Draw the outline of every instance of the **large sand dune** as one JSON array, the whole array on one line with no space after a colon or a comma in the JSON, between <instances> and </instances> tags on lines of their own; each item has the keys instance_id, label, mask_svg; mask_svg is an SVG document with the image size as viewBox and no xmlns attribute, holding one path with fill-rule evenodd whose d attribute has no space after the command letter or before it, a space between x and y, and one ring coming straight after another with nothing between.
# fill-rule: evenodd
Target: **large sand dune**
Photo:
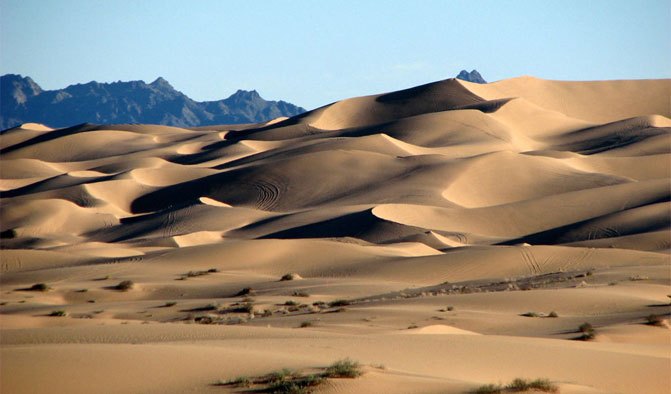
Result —
<instances>
[{"instance_id":1,"label":"large sand dune","mask_svg":"<svg viewBox=\"0 0 671 394\"><path fill-rule=\"evenodd\" d=\"M283 367L310 370L349 356L365 364L365 374L359 380L331 380L315 389L319 392L464 393L486 383L506 382L516 377L547 377L568 393L668 393L671 389L671 332L668 325L671 272L671 80L560 82L523 77L482 85L450 79L392 93L347 99L292 118L260 124L187 129L148 125L80 125L59 130L31 123L0 133L1 340L2 393L138 393L229 392L237 389L212 383L242 375L259 376ZM576 341L578 326L587 321L597 328L594 341ZM134 282L128 292L114 288L120 281ZM644 324L651 313L660 317L659 325ZM347 300L345 308L327 304L335 300ZM293 280L279 280L286 273L298 273ZM40 282L49 290L29 289ZM543 317L555 310L559 318ZM61 310L67 316L47 316ZM540 317L520 316L535 311Z\"/></svg>"}]
</instances>

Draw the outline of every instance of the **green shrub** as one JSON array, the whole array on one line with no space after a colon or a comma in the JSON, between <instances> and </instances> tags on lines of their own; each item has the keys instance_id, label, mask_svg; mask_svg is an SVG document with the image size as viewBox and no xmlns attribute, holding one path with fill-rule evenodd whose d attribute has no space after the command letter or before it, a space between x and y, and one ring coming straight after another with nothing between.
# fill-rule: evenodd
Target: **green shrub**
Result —
<instances>
[{"instance_id":1,"label":"green shrub","mask_svg":"<svg viewBox=\"0 0 671 394\"><path fill-rule=\"evenodd\" d=\"M504 392L514 392L539 391L553 393L559 393L559 387L547 379L541 379L527 380L520 378L515 378L512 382L505 386L505 387L499 384L489 384L481 386L470 392L474 394L500 394Z\"/></svg>"},{"instance_id":2,"label":"green shrub","mask_svg":"<svg viewBox=\"0 0 671 394\"><path fill-rule=\"evenodd\" d=\"M544 392L557 393L559 390L558 386L554 384L547 379L537 379L529 381L521 378L516 378L505 388L513 392L522 392L532 390L540 391Z\"/></svg>"},{"instance_id":3,"label":"green shrub","mask_svg":"<svg viewBox=\"0 0 671 394\"><path fill-rule=\"evenodd\" d=\"M251 386L251 382L252 383L250 379L244 376L240 376L225 382L225 385L229 385L235 387L242 387L246 388Z\"/></svg>"},{"instance_id":4,"label":"green shrub","mask_svg":"<svg viewBox=\"0 0 671 394\"><path fill-rule=\"evenodd\" d=\"M501 385L489 384L478 387L470 393L475 394L501 394L503 389Z\"/></svg>"},{"instance_id":5,"label":"green shrub","mask_svg":"<svg viewBox=\"0 0 671 394\"><path fill-rule=\"evenodd\" d=\"M341 360L337 361L328 367L327 367L325 371L324 376L330 378L355 378L361 376L363 373L361 367L359 363L348 358Z\"/></svg>"},{"instance_id":6,"label":"green shrub","mask_svg":"<svg viewBox=\"0 0 671 394\"><path fill-rule=\"evenodd\" d=\"M288 380L293 377L296 376L296 372L290 369L286 368L284 368L284 369L270 373L271 374L267 375L265 380L269 383L274 383Z\"/></svg>"}]
</instances>

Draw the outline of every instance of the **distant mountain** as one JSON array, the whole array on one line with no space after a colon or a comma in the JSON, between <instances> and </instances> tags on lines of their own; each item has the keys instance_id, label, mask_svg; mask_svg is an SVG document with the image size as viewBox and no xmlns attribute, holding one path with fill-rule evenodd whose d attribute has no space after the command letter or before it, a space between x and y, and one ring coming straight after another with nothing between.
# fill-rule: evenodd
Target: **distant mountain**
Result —
<instances>
[{"instance_id":1,"label":"distant mountain","mask_svg":"<svg viewBox=\"0 0 671 394\"><path fill-rule=\"evenodd\" d=\"M480 74L477 70L473 70L469 73L468 71L464 70L462 70L455 78L470 82L482 84L486 84L487 83Z\"/></svg>"},{"instance_id":2,"label":"distant mountain","mask_svg":"<svg viewBox=\"0 0 671 394\"><path fill-rule=\"evenodd\" d=\"M0 76L0 129L10 128L26 122L42 123L52 127L64 127L87 122L104 124L133 123L158 124L185 127L203 126L217 124L256 123L265 121L282 116L293 116L305 112L305 109L283 101L269 101L262 99L258 92L239 90L228 98L216 101L197 102L175 89L164 79L160 77L150 84L140 81L105 83L92 82L72 85L60 90L44 90L29 77L13 74Z\"/></svg>"}]
</instances>

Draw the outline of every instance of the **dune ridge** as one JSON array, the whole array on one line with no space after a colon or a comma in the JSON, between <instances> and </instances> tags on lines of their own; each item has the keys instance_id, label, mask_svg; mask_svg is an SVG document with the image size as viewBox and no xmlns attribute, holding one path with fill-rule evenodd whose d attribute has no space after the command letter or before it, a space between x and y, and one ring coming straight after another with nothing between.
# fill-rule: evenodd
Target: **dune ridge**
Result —
<instances>
[{"instance_id":1,"label":"dune ridge","mask_svg":"<svg viewBox=\"0 0 671 394\"><path fill-rule=\"evenodd\" d=\"M671 336L668 328L671 254L671 80L567 82L521 77L483 85L450 79L390 93L346 99L291 118L280 118L263 124L185 128L150 125L79 125L58 130L30 123L0 132L0 235L1 277L0 334L3 392L88 392L109 389L109 383L146 363L154 377L144 382L137 374L108 392L223 392L211 383L241 375L258 376L282 367L312 368L349 355L371 365L363 378L316 389L320 392L467 392L482 384L522 377L549 377L565 392L668 393ZM575 341L577 327L587 320L597 328L596 341ZM129 345L135 343L149 354L168 359L174 371L169 374ZM659 327L644 323L650 314L665 322ZM127 292L115 286L124 280L134 282ZM45 291L28 290L36 283L46 283ZM98 365L89 361L100 357L115 360ZM88 376L99 374L110 376L97 382ZM443 369L446 359L462 360ZM211 367L210 358L220 361L222 368ZM493 369L492 360L509 361ZM47 316L60 309L66 317ZM328 306L339 299L343 307Z\"/></svg>"}]
</instances>

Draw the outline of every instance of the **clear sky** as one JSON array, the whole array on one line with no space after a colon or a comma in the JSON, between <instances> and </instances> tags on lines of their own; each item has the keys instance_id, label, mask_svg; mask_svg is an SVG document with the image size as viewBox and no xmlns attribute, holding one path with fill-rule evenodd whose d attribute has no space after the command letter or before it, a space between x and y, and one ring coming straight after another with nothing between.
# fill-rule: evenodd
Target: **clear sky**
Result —
<instances>
[{"instance_id":1,"label":"clear sky","mask_svg":"<svg viewBox=\"0 0 671 394\"><path fill-rule=\"evenodd\" d=\"M282 99L311 109L347 97L385 92L455 76L462 69L477 69L489 81L524 75L564 80L671 78L671 0L640 0L562 1L334 0L238 0L0 0L0 74L15 73L30 76L46 90L89 81L144 80L149 83L160 75L191 98L201 101L225 98L238 89L256 89L265 99Z\"/></svg>"}]
</instances>

